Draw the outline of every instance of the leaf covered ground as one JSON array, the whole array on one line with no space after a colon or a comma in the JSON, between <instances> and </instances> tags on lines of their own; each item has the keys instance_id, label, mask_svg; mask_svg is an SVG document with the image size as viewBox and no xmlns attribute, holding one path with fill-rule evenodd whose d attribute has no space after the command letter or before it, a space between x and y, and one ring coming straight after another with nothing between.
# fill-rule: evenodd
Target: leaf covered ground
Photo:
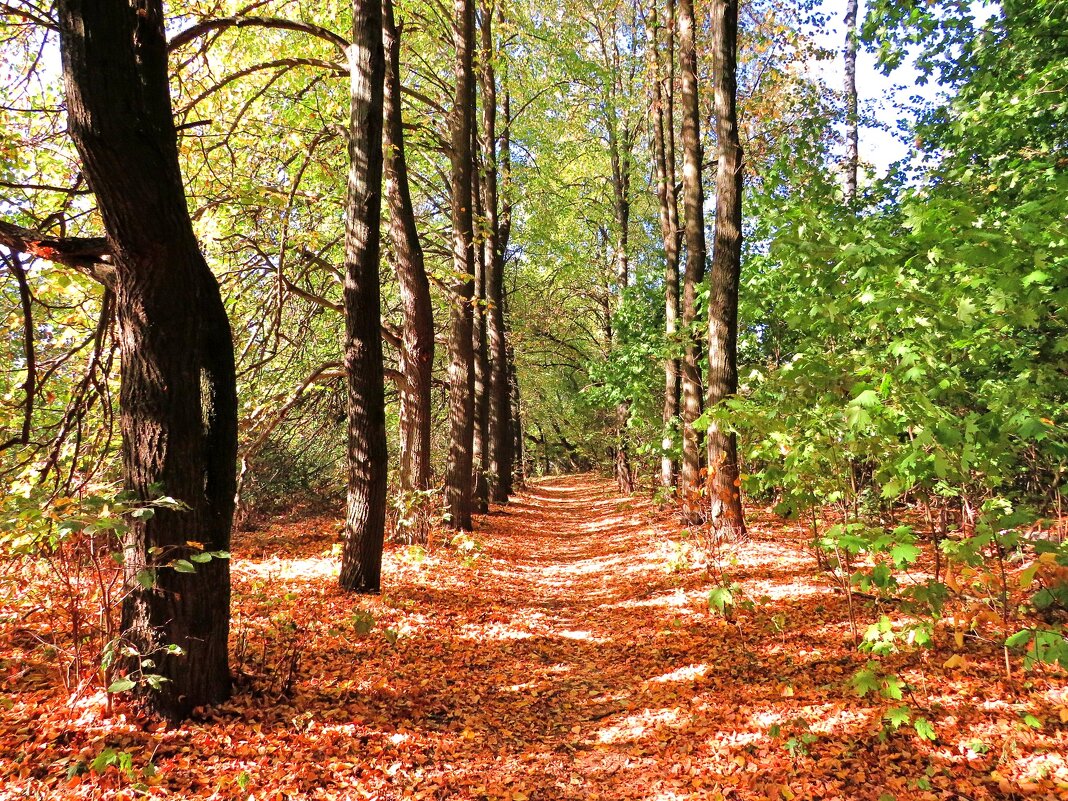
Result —
<instances>
[{"instance_id":1,"label":"leaf covered ground","mask_svg":"<svg viewBox=\"0 0 1068 801\"><path fill-rule=\"evenodd\" d=\"M336 589L338 520L317 517L238 536L233 555L234 603L232 646L237 680L234 699L173 730L150 724L120 702L109 719L101 692L66 696L42 648L6 615L0 650L0 798L439 799L872 799L1068 798L1068 690L1062 674L1038 669L1024 675L1015 656L1010 680L997 642L939 630L934 648L887 657L879 666L908 682L904 704L930 722L935 740L922 738L911 725L892 730L883 715L901 703L859 697L853 681L871 657L853 648L845 596L817 572L802 532L770 517L753 516L753 542L719 552L710 573L697 546L669 515L644 500L618 498L606 482L588 476L547 479L480 522L472 539L423 551L396 545L387 550L383 595L355 598ZM709 610L709 592L719 584L732 586L733 615ZM881 614L858 601L860 622L873 623Z\"/></svg>"}]
</instances>

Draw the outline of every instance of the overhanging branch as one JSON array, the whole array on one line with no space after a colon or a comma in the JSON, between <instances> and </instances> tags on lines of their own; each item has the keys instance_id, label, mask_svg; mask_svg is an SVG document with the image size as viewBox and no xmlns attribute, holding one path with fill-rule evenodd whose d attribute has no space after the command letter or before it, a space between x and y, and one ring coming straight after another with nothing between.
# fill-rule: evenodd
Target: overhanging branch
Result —
<instances>
[{"instance_id":1,"label":"overhanging branch","mask_svg":"<svg viewBox=\"0 0 1068 801\"><path fill-rule=\"evenodd\" d=\"M90 237L84 238L55 236L0 220L0 245L13 251L71 267L110 288L115 284L115 267L111 264L112 254L108 241L102 237Z\"/></svg>"},{"instance_id":2,"label":"overhanging branch","mask_svg":"<svg viewBox=\"0 0 1068 801\"><path fill-rule=\"evenodd\" d=\"M242 27L257 27L287 30L301 32L314 36L331 44L347 59L347 51L350 43L343 37L323 27L309 23L279 18L234 16L204 20L176 34L168 44L168 50L173 51L210 32Z\"/></svg>"}]
</instances>

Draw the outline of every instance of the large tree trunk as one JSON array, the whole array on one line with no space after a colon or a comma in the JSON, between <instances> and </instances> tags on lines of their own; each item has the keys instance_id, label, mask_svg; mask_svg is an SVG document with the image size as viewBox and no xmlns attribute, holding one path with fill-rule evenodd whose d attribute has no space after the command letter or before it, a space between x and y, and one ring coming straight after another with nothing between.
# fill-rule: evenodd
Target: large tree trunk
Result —
<instances>
[{"instance_id":1,"label":"large tree trunk","mask_svg":"<svg viewBox=\"0 0 1068 801\"><path fill-rule=\"evenodd\" d=\"M451 527L469 531L472 527L472 490L474 399L474 367L472 306L475 270L472 225L471 194L472 175L471 134L475 100L472 63L474 32L474 0L454 0L453 36L455 47L455 94L449 122L451 132L450 169L453 268L459 277L452 287L449 346L449 396L450 444L446 474L446 494Z\"/></svg>"},{"instance_id":2,"label":"large tree trunk","mask_svg":"<svg viewBox=\"0 0 1068 801\"><path fill-rule=\"evenodd\" d=\"M190 221L182 181L168 85L164 19L160 0L62 0L58 6L63 69L70 129L98 204L115 264L116 306L122 367L120 403L125 488L145 502L162 492L185 502L189 510L159 510L153 518L132 520L124 544L127 580L121 620L123 642L139 654L125 662L132 679L154 672L167 679L157 693L140 681L136 689L150 709L172 721L186 717L195 706L223 701L229 696L228 641L230 588L228 560L215 558L186 574L166 565L199 551L228 551L234 504L237 438L234 357L231 333L217 284L200 251ZM144 588L135 578L143 568L156 570L155 586ZM153 659L156 666L142 670L141 659Z\"/></svg>"},{"instance_id":3,"label":"large tree trunk","mask_svg":"<svg viewBox=\"0 0 1068 801\"><path fill-rule=\"evenodd\" d=\"M844 51L844 89L846 105L846 143L845 174L845 196L847 203L852 204L856 201L859 158L859 141L858 98L856 82L857 30L858 0L847 0L844 23L846 29Z\"/></svg>"},{"instance_id":4,"label":"large tree trunk","mask_svg":"<svg viewBox=\"0 0 1068 801\"><path fill-rule=\"evenodd\" d=\"M708 407L714 409L736 393L738 388L737 355L738 299L741 261L741 244L743 157L737 122L736 99L736 63L738 16L738 0L712 0L714 94L718 148L716 214L714 248L710 274L709 325L709 372ZM741 501L736 435L712 420L707 435L711 523L720 536L733 539L743 538L746 533Z\"/></svg>"},{"instance_id":5,"label":"large tree trunk","mask_svg":"<svg viewBox=\"0 0 1068 801\"><path fill-rule=\"evenodd\" d=\"M680 493L685 513L691 517L696 511L693 505L694 496L700 489L701 448L694 422L702 413L701 369L699 365L701 346L694 330L697 316L697 294L705 272L706 247L704 223L704 200L701 172L700 114L698 93L693 0L680 0L678 7L680 66L682 82L682 142L684 154L683 181L683 194L685 217L686 260L682 302L682 333L685 340L685 350L682 365L682 408L683 448L680 481Z\"/></svg>"},{"instance_id":6,"label":"large tree trunk","mask_svg":"<svg viewBox=\"0 0 1068 801\"><path fill-rule=\"evenodd\" d=\"M489 452L490 498L497 503L507 503L510 487L510 406L504 311L504 250L500 232L497 142L496 120L497 116L497 89L493 60L495 55L492 29L493 3L483 0L481 7L481 57L482 121L481 142L483 174L481 183L486 227L484 250L488 267L486 280L487 320L487 336L490 359Z\"/></svg>"},{"instance_id":7,"label":"large tree trunk","mask_svg":"<svg viewBox=\"0 0 1068 801\"><path fill-rule=\"evenodd\" d=\"M347 382L348 438L347 464L348 501L339 585L348 591L379 592L384 531L388 461L385 423L379 273L381 190L383 159L382 143L384 63L382 9L379 0L355 0L353 8L353 42L349 50L350 84L349 164L346 213L344 302L346 335L344 353Z\"/></svg>"},{"instance_id":8,"label":"large tree trunk","mask_svg":"<svg viewBox=\"0 0 1068 801\"><path fill-rule=\"evenodd\" d=\"M675 167L674 128L674 2L668 0L668 16L664 46L661 51L661 33L657 12L657 0L653 0L651 15L653 42L651 59L653 63L653 144L661 229L665 255L664 281L665 293L665 332L669 348L674 349L677 337L679 306L679 277L678 272L681 230L679 225ZM661 458L661 485L667 489L675 485L675 462L671 454L675 444L674 435L679 408L680 382L680 360L672 355L665 361L665 390L663 410L664 439L662 446L664 452Z\"/></svg>"},{"instance_id":9,"label":"large tree trunk","mask_svg":"<svg viewBox=\"0 0 1068 801\"><path fill-rule=\"evenodd\" d=\"M400 370L404 378L400 386L400 482L403 490L429 490L431 477L432 375L434 352L433 311L429 284L410 191L404 141L399 67L400 37L395 23L392 0L383 0L383 29L386 64L383 141L385 184L390 216L390 234L395 254L404 318L400 359Z\"/></svg>"}]
</instances>

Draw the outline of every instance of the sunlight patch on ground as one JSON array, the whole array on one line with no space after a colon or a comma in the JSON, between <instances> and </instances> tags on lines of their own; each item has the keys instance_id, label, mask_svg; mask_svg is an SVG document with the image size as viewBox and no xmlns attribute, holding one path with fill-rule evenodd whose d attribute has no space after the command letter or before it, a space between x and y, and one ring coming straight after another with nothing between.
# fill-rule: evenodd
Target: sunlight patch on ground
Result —
<instances>
[{"instance_id":1,"label":"sunlight patch on ground","mask_svg":"<svg viewBox=\"0 0 1068 801\"><path fill-rule=\"evenodd\" d=\"M797 550L785 542L774 546L768 543L750 543L746 546L731 551L729 557L725 554L721 555L721 562L724 558L729 559L731 566L750 568L758 572L773 564L778 571L798 569L804 571L811 571L814 563L813 557L805 551Z\"/></svg>"},{"instance_id":2,"label":"sunlight patch on ground","mask_svg":"<svg viewBox=\"0 0 1068 801\"><path fill-rule=\"evenodd\" d=\"M531 569L531 572L536 572L548 577L598 574L626 564L632 560L631 556L618 555L597 558L585 559L569 563L565 565L553 564Z\"/></svg>"},{"instance_id":3,"label":"sunlight patch on ground","mask_svg":"<svg viewBox=\"0 0 1068 801\"><path fill-rule=\"evenodd\" d=\"M670 593L658 595L643 599L630 599L614 603L601 605L598 609L668 608L678 610L685 614L694 612L692 607L699 606L703 612L707 605L706 591L702 589L687 592L679 588Z\"/></svg>"},{"instance_id":4,"label":"sunlight patch on ground","mask_svg":"<svg viewBox=\"0 0 1068 801\"><path fill-rule=\"evenodd\" d=\"M102 690L81 696L73 696L67 704L80 715L73 723L78 726L87 726L95 724L102 718L106 717L105 712L107 708L107 693Z\"/></svg>"},{"instance_id":5,"label":"sunlight patch on ground","mask_svg":"<svg viewBox=\"0 0 1068 801\"><path fill-rule=\"evenodd\" d=\"M356 724L352 723L319 723L319 730L325 734L333 733L341 736L345 738L352 738L358 735L358 728ZM400 734L396 734L392 736L404 738L400 742L408 738L408 735Z\"/></svg>"},{"instance_id":6,"label":"sunlight patch on ground","mask_svg":"<svg viewBox=\"0 0 1068 801\"><path fill-rule=\"evenodd\" d=\"M493 623L494 624L469 624L460 629L457 636L462 639L478 641L493 640L519 640L528 639L535 636L532 632L518 629L510 625Z\"/></svg>"},{"instance_id":7,"label":"sunlight patch on ground","mask_svg":"<svg viewBox=\"0 0 1068 801\"><path fill-rule=\"evenodd\" d=\"M675 670L657 677L647 680L658 683L693 681L705 675L708 671L708 664L700 664L681 667Z\"/></svg>"},{"instance_id":8,"label":"sunlight patch on ground","mask_svg":"<svg viewBox=\"0 0 1068 801\"><path fill-rule=\"evenodd\" d=\"M1015 764L1027 780L1034 782L1052 777L1062 782L1068 781L1068 761L1063 753L1048 753L1044 754L1033 754L1019 757L1015 760Z\"/></svg>"},{"instance_id":9,"label":"sunlight patch on ground","mask_svg":"<svg viewBox=\"0 0 1068 801\"><path fill-rule=\"evenodd\" d=\"M231 570L235 576L265 579L297 579L308 581L337 577L338 571L338 559L331 557L315 557L311 558L286 560L271 559L260 562L243 560L235 561Z\"/></svg>"},{"instance_id":10,"label":"sunlight patch on ground","mask_svg":"<svg viewBox=\"0 0 1068 801\"><path fill-rule=\"evenodd\" d=\"M499 689L505 692L516 693L521 693L533 691L541 691L544 687L544 682L534 679L520 684L514 684L506 686L501 686Z\"/></svg>"},{"instance_id":11,"label":"sunlight patch on ground","mask_svg":"<svg viewBox=\"0 0 1068 801\"><path fill-rule=\"evenodd\" d=\"M769 729L774 725L782 723L783 719L781 712L772 710L753 712L750 718L751 725L758 729Z\"/></svg>"},{"instance_id":12,"label":"sunlight patch on ground","mask_svg":"<svg viewBox=\"0 0 1068 801\"><path fill-rule=\"evenodd\" d=\"M601 728L596 735L597 743L608 744L635 741L640 739L656 726L674 727L678 725L681 714L679 709L663 709L655 711L648 711L631 715L616 723Z\"/></svg>"},{"instance_id":13,"label":"sunlight patch on ground","mask_svg":"<svg viewBox=\"0 0 1068 801\"><path fill-rule=\"evenodd\" d=\"M863 709L843 709L833 704L809 705L797 708L776 707L775 705L757 708L750 714L749 726L757 730L757 737L764 736L775 724L782 728L782 736L791 736L804 731L810 731L816 734L831 735L841 735L842 732L864 730L872 716L878 714L879 710Z\"/></svg>"},{"instance_id":14,"label":"sunlight patch on ground","mask_svg":"<svg viewBox=\"0 0 1068 801\"><path fill-rule=\"evenodd\" d=\"M763 731L746 731L722 730L716 732L710 739L714 740L718 745L722 745L739 748L744 748L756 745L767 739L767 733Z\"/></svg>"},{"instance_id":15,"label":"sunlight patch on ground","mask_svg":"<svg viewBox=\"0 0 1068 801\"><path fill-rule=\"evenodd\" d=\"M878 710L857 709L841 708L832 704L815 707L805 707L803 717L811 721L811 730L816 733L829 734L839 734L843 731L862 730L873 715L878 714Z\"/></svg>"},{"instance_id":16,"label":"sunlight patch on ground","mask_svg":"<svg viewBox=\"0 0 1068 801\"><path fill-rule=\"evenodd\" d=\"M745 583L744 588L750 596L757 598L765 597L772 600L796 599L822 595L831 595L835 593L832 587L811 582L798 580L790 583L784 583L772 580L752 580Z\"/></svg>"},{"instance_id":17,"label":"sunlight patch on ground","mask_svg":"<svg viewBox=\"0 0 1068 801\"><path fill-rule=\"evenodd\" d=\"M1068 685L1059 687L1052 687L1046 691L1045 696L1047 700L1051 705L1068 710Z\"/></svg>"},{"instance_id":18,"label":"sunlight patch on ground","mask_svg":"<svg viewBox=\"0 0 1068 801\"><path fill-rule=\"evenodd\" d=\"M587 533L602 533L609 529L617 528L631 533L632 527L641 523L641 521L634 519L634 515L623 515L600 518L583 523L578 527L580 531Z\"/></svg>"},{"instance_id":19,"label":"sunlight patch on ground","mask_svg":"<svg viewBox=\"0 0 1068 801\"><path fill-rule=\"evenodd\" d=\"M591 631L577 630L559 630L552 633L566 639L585 641L590 641L598 643L610 642L606 638L594 636Z\"/></svg>"}]
</instances>

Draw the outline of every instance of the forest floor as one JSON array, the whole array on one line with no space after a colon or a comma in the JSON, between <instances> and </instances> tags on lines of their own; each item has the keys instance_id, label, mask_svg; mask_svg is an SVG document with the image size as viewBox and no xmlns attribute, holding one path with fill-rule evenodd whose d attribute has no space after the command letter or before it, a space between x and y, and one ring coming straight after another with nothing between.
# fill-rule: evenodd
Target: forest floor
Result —
<instances>
[{"instance_id":1,"label":"forest floor","mask_svg":"<svg viewBox=\"0 0 1068 801\"><path fill-rule=\"evenodd\" d=\"M710 799L957 799L1068 798L1068 688L1061 674L1015 670L1007 682L1000 647L970 636L959 648L948 633L933 648L888 661L916 690L906 701L933 723L937 740L921 739L910 726L887 732L882 715L895 703L857 697L850 679L870 658L853 648L845 597L817 572L803 531L753 511L752 542L722 551L710 573L672 517L643 499L622 499L600 478L580 476L544 480L479 522L467 549L440 545L427 551L394 545L387 552L382 596L352 597L336 590L338 520L324 517L278 524L238 536L234 549L234 664L239 676L233 700L174 730L152 726L126 708L106 717L102 692L69 699L56 687L55 670L26 652L13 659L11 632L1 632L0 798L441 799ZM737 585L732 620L709 610L709 589L724 580ZM108 752L116 758L69 778ZM860 608L861 631L879 612Z\"/></svg>"}]
</instances>

